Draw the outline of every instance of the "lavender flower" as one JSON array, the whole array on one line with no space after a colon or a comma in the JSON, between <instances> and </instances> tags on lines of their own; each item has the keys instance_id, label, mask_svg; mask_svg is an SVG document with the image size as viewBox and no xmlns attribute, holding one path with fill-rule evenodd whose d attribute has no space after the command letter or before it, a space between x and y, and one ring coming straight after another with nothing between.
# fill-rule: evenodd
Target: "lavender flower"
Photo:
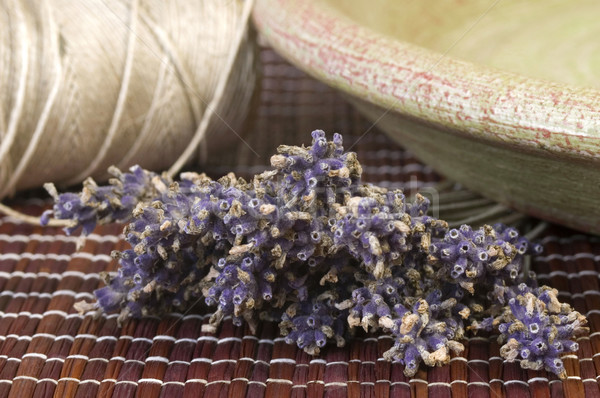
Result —
<instances>
[{"instance_id":1,"label":"lavender flower","mask_svg":"<svg viewBox=\"0 0 600 398\"><path fill-rule=\"evenodd\" d=\"M501 347L501 353L509 362L521 357L521 367L537 370L545 369L558 375L562 378L566 378L566 372L562 361L559 356L563 352L578 351L578 344L571 340L572 336L584 332L585 318L577 312L572 310L569 305L559 303L556 296L557 290L545 288L531 290L525 286L521 286L519 295L510 299L508 309L497 319L504 322L499 324L498 329L501 334L498 341L506 343Z\"/></svg>"},{"instance_id":2,"label":"lavender flower","mask_svg":"<svg viewBox=\"0 0 600 398\"><path fill-rule=\"evenodd\" d=\"M467 330L499 330L502 347L501 354L510 361L520 357L522 367L544 369L565 377L560 354L577 348L571 337L584 331L585 318L556 299L557 291L536 285L532 275L523 275L524 256L540 253L541 247L520 236L515 229L502 225L449 229L447 222L428 216L428 200L419 194L409 203L402 192L361 184L361 167L354 153L344 151L340 134L328 142L323 131L313 131L311 147L280 146L270 162L274 168L246 181L229 174L215 181L201 174L183 173L179 182L135 167L126 174L112 168L113 178L108 186L98 186L89 179L80 194L58 194L52 185L47 186L57 204L45 215L74 220L77 226L66 230L69 234L79 227L88 235L97 223L127 222L124 233L131 248L113 255L119 259L120 269L106 278L106 286L95 292L99 311L120 311L119 320L187 308L200 300L216 309L205 329L213 332L226 315L236 324L247 322L253 330L260 319L276 319L286 340L315 355L331 340L341 346L354 328L391 333L395 343L383 356L403 362L406 375L413 376L421 362L431 366L449 363L451 352L460 353L464 348L460 342Z\"/></svg>"},{"instance_id":3,"label":"lavender flower","mask_svg":"<svg viewBox=\"0 0 600 398\"><path fill-rule=\"evenodd\" d=\"M99 186L90 178L84 181L82 193L76 194L72 193L58 194L53 184L49 183L44 186L56 201L53 209L45 212L42 217L42 225L46 225L52 215L58 219L75 220L76 226L66 228L66 232L70 234L82 227L84 235L91 234L97 223L126 222L131 219L133 210L138 203L154 198L160 193L165 191L170 183L168 179L162 178L151 172L145 170L138 166L130 168L130 173L123 173L115 167L110 167L109 172L116 177L110 180L111 186Z\"/></svg>"},{"instance_id":4,"label":"lavender flower","mask_svg":"<svg viewBox=\"0 0 600 398\"><path fill-rule=\"evenodd\" d=\"M318 297L312 300L311 299L290 305L283 314L281 318L280 327L282 335L286 336L286 342L290 344L294 343L311 355L315 355L319 353L321 348L325 346L328 340L333 339L337 342L338 346L342 346L346 343L343 337L345 329L343 319L343 315L344 311L337 310L330 299Z\"/></svg>"}]
</instances>

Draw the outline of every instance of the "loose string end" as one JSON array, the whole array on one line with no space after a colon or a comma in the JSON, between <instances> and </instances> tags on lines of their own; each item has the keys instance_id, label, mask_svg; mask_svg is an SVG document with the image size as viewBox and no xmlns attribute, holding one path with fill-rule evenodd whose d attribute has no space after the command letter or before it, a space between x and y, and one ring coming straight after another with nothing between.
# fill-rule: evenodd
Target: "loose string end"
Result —
<instances>
[{"instance_id":1,"label":"loose string end","mask_svg":"<svg viewBox=\"0 0 600 398\"><path fill-rule=\"evenodd\" d=\"M42 225L41 221L41 217L33 216L25 214L15 210L8 206L0 202L0 212L6 215L14 218L25 223L38 226ZM52 227L58 227L67 228L72 227L76 225L74 221L70 220L62 220L58 219L50 218L45 226Z\"/></svg>"}]
</instances>

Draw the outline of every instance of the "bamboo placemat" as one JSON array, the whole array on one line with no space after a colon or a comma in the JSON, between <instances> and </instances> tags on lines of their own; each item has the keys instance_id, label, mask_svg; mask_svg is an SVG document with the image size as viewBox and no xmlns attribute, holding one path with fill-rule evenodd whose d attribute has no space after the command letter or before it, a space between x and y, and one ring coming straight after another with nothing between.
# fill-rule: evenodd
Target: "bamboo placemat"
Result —
<instances>
[{"instance_id":1,"label":"bamboo placemat","mask_svg":"<svg viewBox=\"0 0 600 398\"><path fill-rule=\"evenodd\" d=\"M561 300L569 302L590 319L590 335L579 338L579 352L564 359L569 378L563 382L543 371L522 370L517 363L507 363L500 358L495 336L481 335L469 338L463 355L452 359L450 365L432 369L423 367L413 378L405 378L401 364L384 361L382 355L392 344L392 339L384 335L358 335L343 348L326 348L319 357L312 357L283 341L275 324L263 322L254 336L245 326L237 327L227 320L216 334L201 333L201 325L209 320L206 310L195 308L185 314L172 314L162 319L150 318L129 321L121 328L117 327L115 314L97 318L75 314L73 302L93 299L92 290L102 285L99 273L116 269L117 264L110 256L111 251L127 248L118 225L100 227L89 237L81 250L76 252L76 237L67 237L58 229L27 225L3 216L0 220L0 397L210 397L437 397L600 397L598 378L600 371L600 240L559 227L552 227L542 239L546 252L532 264L541 282L560 289ZM344 134L346 146L357 152L365 171L365 180L410 191L426 187L440 180L437 176L357 114L338 94L287 64L266 47L261 53L265 66L262 88L255 107L241 135L246 142L207 164L205 170L215 177L230 170L245 176L263 169L278 143L308 143L310 131L317 128ZM14 200L13 205L30 214L40 214L49 203L38 199Z\"/></svg>"}]
</instances>

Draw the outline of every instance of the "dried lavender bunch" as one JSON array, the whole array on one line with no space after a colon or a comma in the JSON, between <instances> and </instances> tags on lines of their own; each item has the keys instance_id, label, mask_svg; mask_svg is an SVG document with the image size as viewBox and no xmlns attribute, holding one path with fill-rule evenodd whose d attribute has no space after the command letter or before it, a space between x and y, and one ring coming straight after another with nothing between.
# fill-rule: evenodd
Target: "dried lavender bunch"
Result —
<instances>
[{"instance_id":1,"label":"dried lavender bunch","mask_svg":"<svg viewBox=\"0 0 600 398\"><path fill-rule=\"evenodd\" d=\"M427 216L429 202L418 194L414 203L407 203L403 193L361 183L361 167L354 153L344 151L340 134L328 142L323 131L313 131L311 147L280 146L271 160L273 168L247 181L230 174L216 181L196 173L183 173L179 182L134 167L129 174L112 170L116 177L104 188L88 180L81 194L59 194L49 187L57 202L52 212L58 218L75 220L87 235L97 223L126 222L125 235L132 248L115 254L121 264L118 272L107 277L106 286L97 290L95 307L104 311L120 311L119 320L186 308L201 299L216 309L206 330L214 330L225 316L231 316L236 325L245 321L254 329L259 319L276 319L286 340L315 355L329 340L341 345L357 326L367 331L382 330L393 335L396 342L384 357L403 362L406 375L413 376L421 362L431 366L449 363L451 352L460 353L464 348L460 341L468 330L498 331L502 355L509 360L520 358L522 367L548 370L565 377L560 353L578 349L571 337L584 331L585 318L557 299L557 292L547 287L537 287L533 275L522 275L524 256L541 252L541 247L520 236L517 230L501 225L450 229L445 221Z\"/></svg>"}]
</instances>

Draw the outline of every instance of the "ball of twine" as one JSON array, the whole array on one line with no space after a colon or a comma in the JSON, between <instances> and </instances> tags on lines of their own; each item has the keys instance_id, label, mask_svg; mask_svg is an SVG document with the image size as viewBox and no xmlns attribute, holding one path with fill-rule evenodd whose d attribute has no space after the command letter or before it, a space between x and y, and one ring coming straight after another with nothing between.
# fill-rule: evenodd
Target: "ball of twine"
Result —
<instances>
[{"instance_id":1,"label":"ball of twine","mask_svg":"<svg viewBox=\"0 0 600 398\"><path fill-rule=\"evenodd\" d=\"M154 170L169 169L173 175L191 158L200 158L202 152L212 154L229 139L237 139L235 130L246 114L256 79L256 54L248 24L252 1L225 0L140 0L118 1L48 0L42 1L8 0L0 4L0 199L20 189L35 187L49 181L67 185L78 183L89 176L102 180L109 165L124 169L135 163Z\"/></svg>"}]
</instances>

